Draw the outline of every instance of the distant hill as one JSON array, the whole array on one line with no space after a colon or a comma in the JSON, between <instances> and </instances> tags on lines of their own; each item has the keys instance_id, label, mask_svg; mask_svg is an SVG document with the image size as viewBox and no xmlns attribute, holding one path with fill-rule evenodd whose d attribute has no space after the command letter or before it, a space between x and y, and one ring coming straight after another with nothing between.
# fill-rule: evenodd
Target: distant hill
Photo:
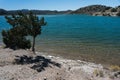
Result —
<instances>
[{"instance_id":1,"label":"distant hill","mask_svg":"<svg viewBox=\"0 0 120 80\"><path fill-rule=\"evenodd\" d=\"M102 5L90 5L92 6L88 6L80 8L70 13L73 14L92 14L96 12L101 12L109 9L113 7L109 7Z\"/></svg>"},{"instance_id":2,"label":"distant hill","mask_svg":"<svg viewBox=\"0 0 120 80\"><path fill-rule=\"evenodd\" d=\"M3 9L0 9L0 15L4 15L7 14L7 11Z\"/></svg>"},{"instance_id":3,"label":"distant hill","mask_svg":"<svg viewBox=\"0 0 120 80\"><path fill-rule=\"evenodd\" d=\"M116 7L115 8L103 5L91 5L89 6L83 7L71 12L71 14L85 14L97 16L120 16L120 6Z\"/></svg>"},{"instance_id":4,"label":"distant hill","mask_svg":"<svg viewBox=\"0 0 120 80\"><path fill-rule=\"evenodd\" d=\"M35 14L41 15L45 15L49 14L47 15L61 14L85 14L97 16L120 16L120 6L116 7L115 8L103 5L92 5L84 7L78 9L74 11L70 10L65 11L61 11L53 10L55 11L47 10L30 10L26 9L18 10L7 10L9 11L2 9L0 9L0 15L4 15L17 14L17 12L21 11L22 12L26 14L28 14L29 11L31 11Z\"/></svg>"},{"instance_id":5,"label":"distant hill","mask_svg":"<svg viewBox=\"0 0 120 80\"><path fill-rule=\"evenodd\" d=\"M57 14L69 14L71 11L72 10L62 11L53 10L55 11L45 10L31 10L26 9L18 10L7 10L9 11L2 9L0 9L0 15L6 15L17 14L19 12L23 12L24 14L28 14L30 10L31 12L32 11L34 14L45 15L50 14L48 15Z\"/></svg>"}]
</instances>

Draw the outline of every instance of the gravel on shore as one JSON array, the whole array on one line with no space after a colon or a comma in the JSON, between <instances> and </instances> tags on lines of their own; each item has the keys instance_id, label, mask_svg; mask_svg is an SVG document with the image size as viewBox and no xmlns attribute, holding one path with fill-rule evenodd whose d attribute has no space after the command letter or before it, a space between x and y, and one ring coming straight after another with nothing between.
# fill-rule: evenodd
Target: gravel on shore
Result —
<instances>
[{"instance_id":1,"label":"gravel on shore","mask_svg":"<svg viewBox=\"0 0 120 80\"><path fill-rule=\"evenodd\" d=\"M27 50L16 50L16 51L6 48L8 49L4 49L0 48L0 80L120 80L120 71L112 71L108 69L105 69L101 64L97 64L83 61L79 60L74 60L64 59L64 58L47 55L45 55L41 52L36 52L36 54L33 54L31 51Z\"/></svg>"}]
</instances>

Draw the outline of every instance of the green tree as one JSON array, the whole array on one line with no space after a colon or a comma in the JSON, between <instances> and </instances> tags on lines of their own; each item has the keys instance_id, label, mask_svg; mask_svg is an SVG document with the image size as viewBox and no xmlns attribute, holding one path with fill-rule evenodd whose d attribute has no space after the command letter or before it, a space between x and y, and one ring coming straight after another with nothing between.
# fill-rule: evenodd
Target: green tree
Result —
<instances>
[{"instance_id":1,"label":"green tree","mask_svg":"<svg viewBox=\"0 0 120 80\"><path fill-rule=\"evenodd\" d=\"M41 27L46 25L47 24L44 19L44 17L41 18L41 19L36 15L31 12L30 11L28 15L27 15L20 13L18 14L22 16L21 21L21 25L26 27L27 29L28 34L33 37L32 51L35 53L35 40L37 36L41 34Z\"/></svg>"},{"instance_id":2,"label":"green tree","mask_svg":"<svg viewBox=\"0 0 120 80\"><path fill-rule=\"evenodd\" d=\"M7 21L11 26L11 29L9 30L4 31L6 30L4 30L2 31L3 41L5 43L6 47L8 47L14 49L19 49L20 48L25 49L29 48L28 49L31 47L30 40L27 40L26 37L28 35L26 27L22 26L20 20L21 22L22 17L18 15L17 16L13 15L9 16L10 17L6 16L5 17Z\"/></svg>"},{"instance_id":3,"label":"green tree","mask_svg":"<svg viewBox=\"0 0 120 80\"><path fill-rule=\"evenodd\" d=\"M35 40L37 36L41 34L41 27L46 25L47 24L44 20L44 17L41 18L41 19L36 15L31 12L28 13L30 14L26 14L28 15L21 13L23 12L19 12L18 15L13 15L9 17L7 16L5 17L7 21L11 26L12 24L12 28L8 31L4 31L4 29L2 33L3 37L3 41L6 45L8 47L20 47L18 48L24 47L22 48L26 47L29 48L30 46L29 41L30 43L30 41L26 39L26 35L27 36L29 35L33 37L32 51L35 53ZM26 46L23 45L25 44Z\"/></svg>"},{"instance_id":4,"label":"green tree","mask_svg":"<svg viewBox=\"0 0 120 80\"><path fill-rule=\"evenodd\" d=\"M47 24L44 19L44 18L43 16L40 20L39 17L31 12L26 16L24 17L27 19L24 19L28 21L24 21L26 22L24 24L27 22L28 30L28 32L33 38L32 50L35 54L35 40L37 36L41 34L41 27L46 25Z\"/></svg>"}]
</instances>

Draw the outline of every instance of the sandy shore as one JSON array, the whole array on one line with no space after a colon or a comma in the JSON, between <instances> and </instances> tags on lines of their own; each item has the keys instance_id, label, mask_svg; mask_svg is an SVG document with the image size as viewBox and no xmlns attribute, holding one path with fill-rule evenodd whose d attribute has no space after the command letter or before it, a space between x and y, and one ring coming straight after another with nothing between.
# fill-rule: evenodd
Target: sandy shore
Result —
<instances>
[{"instance_id":1,"label":"sandy shore","mask_svg":"<svg viewBox=\"0 0 120 80\"><path fill-rule=\"evenodd\" d=\"M10 49L4 49L0 48L0 80L120 80L120 71L118 70L114 70L114 71L108 68L106 68L99 64L96 64L79 60L73 60L65 59L58 57L56 57L48 55L44 55L44 53L38 52L36 52L36 55L32 54L33 53L28 50L18 50L14 51Z\"/></svg>"}]
</instances>

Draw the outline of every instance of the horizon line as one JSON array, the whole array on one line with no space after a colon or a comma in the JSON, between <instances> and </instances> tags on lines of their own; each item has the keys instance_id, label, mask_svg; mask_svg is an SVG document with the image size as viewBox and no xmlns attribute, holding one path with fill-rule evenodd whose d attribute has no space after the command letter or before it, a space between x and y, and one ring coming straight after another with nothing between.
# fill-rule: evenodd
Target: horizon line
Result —
<instances>
[{"instance_id":1,"label":"horizon line","mask_svg":"<svg viewBox=\"0 0 120 80\"><path fill-rule=\"evenodd\" d=\"M110 7L114 8L120 6L120 5L115 6L111 6L99 4L94 4L92 5L82 6L76 9L67 9L63 10L51 9L28 9L24 8L18 9L8 9L0 8L1 9L8 10L6 11L11 11L14 10L12 11L17 10L36 10L49 11L67 11L71 10L72 11L82 8L90 6L99 5L103 6Z\"/></svg>"}]
</instances>

